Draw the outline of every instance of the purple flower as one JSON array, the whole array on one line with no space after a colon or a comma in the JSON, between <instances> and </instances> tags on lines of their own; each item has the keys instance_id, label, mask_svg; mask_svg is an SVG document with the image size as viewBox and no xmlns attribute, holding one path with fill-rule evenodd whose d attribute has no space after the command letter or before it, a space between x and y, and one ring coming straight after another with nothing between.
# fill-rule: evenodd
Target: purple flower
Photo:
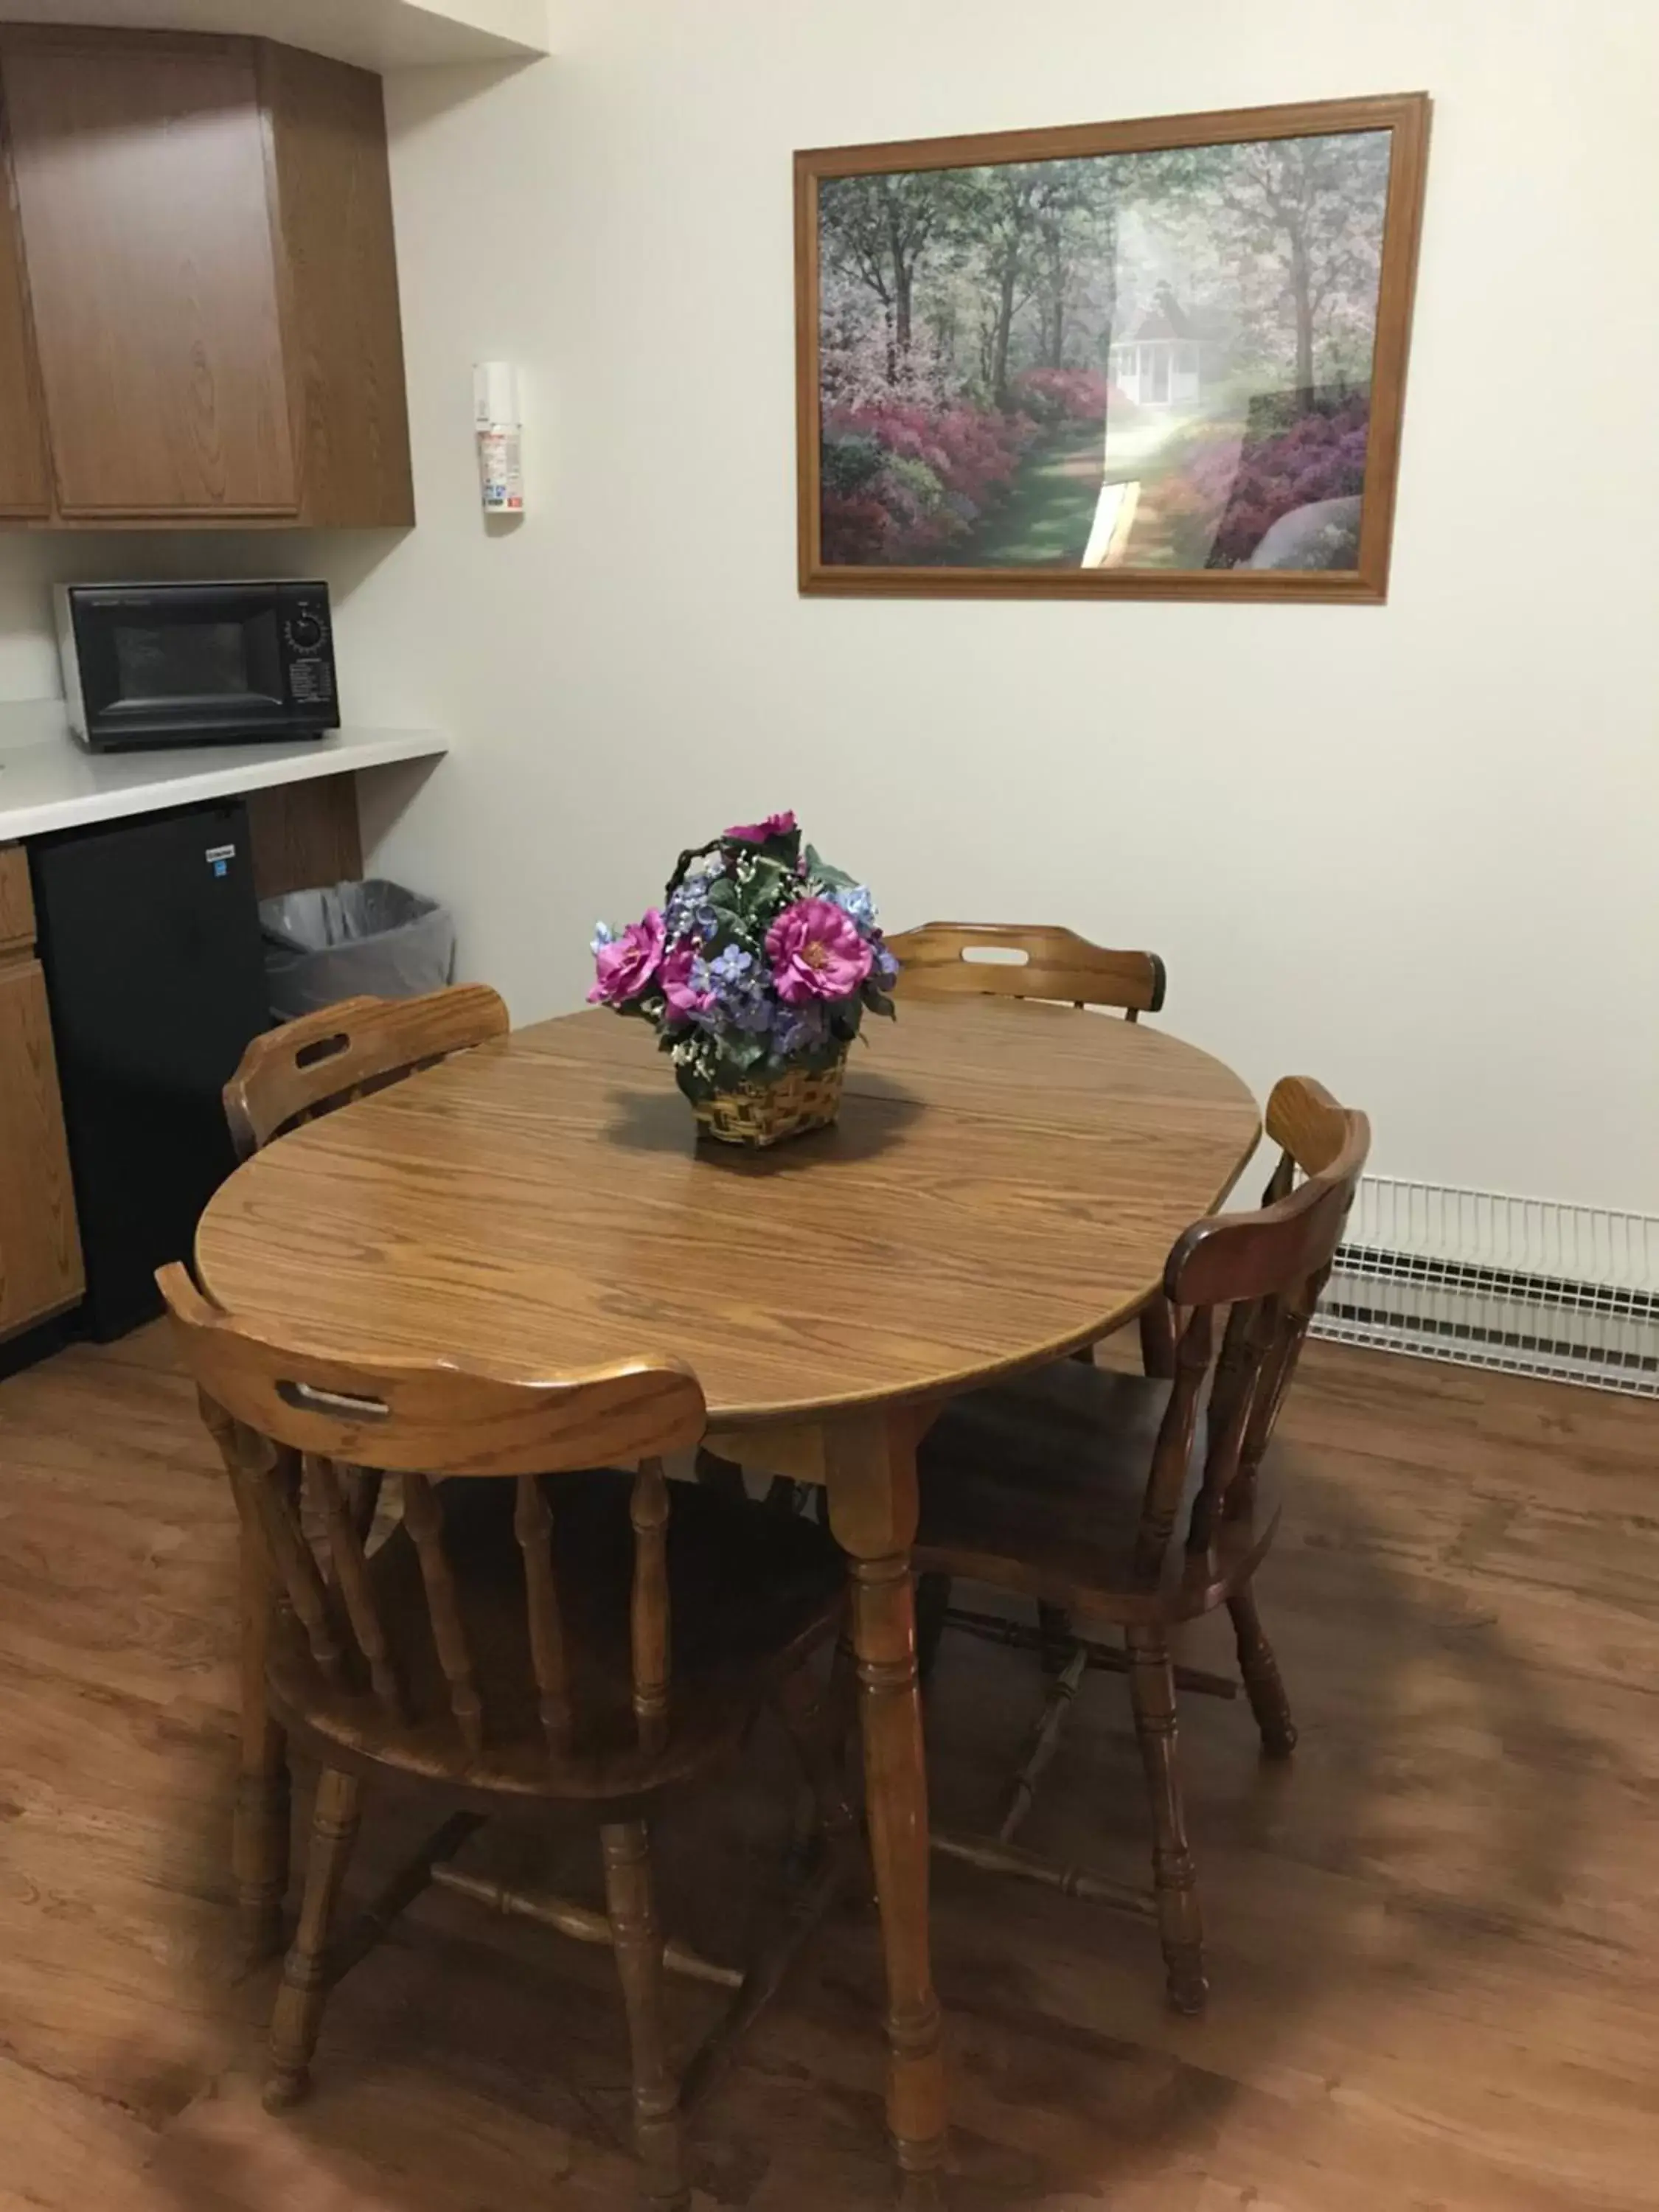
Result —
<instances>
[{"instance_id":1,"label":"purple flower","mask_svg":"<svg viewBox=\"0 0 1659 2212\"><path fill-rule=\"evenodd\" d=\"M682 938L671 947L661 961L660 979L666 1003L673 1013L688 1018L707 1012L713 1002L713 993L708 986L708 970L693 940Z\"/></svg>"},{"instance_id":2,"label":"purple flower","mask_svg":"<svg viewBox=\"0 0 1659 2212\"><path fill-rule=\"evenodd\" d=\"M797 1007L812 1000L840 1000L853 995L870 975L872 951L848 915L830 900L810 897L795 902L780 915L766 933L765 948L778 998Z\"/></svg>"},{"instance_id":3,"label":"purple flower","mask_svg":"<svg viewBox=\"0 0 1659 2212\"><path fill-rule=\"evenodd\" d=\"M878 932L872 945L872 970L878 983L884 988L890 988L896 981L901 971L900 963Z\"/></svg>"},{"instance_id":4,"label":"purple flower","mask_svg":"<svg viewBox=\"0 0 1659 2212\"><path fill-rule=\"evenodd\" d=\"M661 912L653 907L639 922L629 925L617 938L602 931L595 940L596 981L587 995L590 1003L619 1006L640 998L661 965L664 944L664 925Z\"/></svg>"},{"instance_id":5,"label":"purple flower","mask_svg":"<svg viewBox=\"0 0 1659 2212\"><path fill-rule=\"evenodd\" d=\"M810 1001L797 1008L782 1004L775 1009L776 1018L773 1030L772 1048L775 1055L783 1060L822 1048L828 1037L828 1008L819 1001Z\"/></svg>"},{"instance_id":6,"label":"purple flower","mask_svg":"<svg viewBox=\"0 0 1659 2212\"><path fill-rule=\"evenodd\" d=\"M727 840L757 845L795 831L797 825L796 816L792 810L772 814L758 823L729 827L723 834Z\"/></svg>"}]
</instances>

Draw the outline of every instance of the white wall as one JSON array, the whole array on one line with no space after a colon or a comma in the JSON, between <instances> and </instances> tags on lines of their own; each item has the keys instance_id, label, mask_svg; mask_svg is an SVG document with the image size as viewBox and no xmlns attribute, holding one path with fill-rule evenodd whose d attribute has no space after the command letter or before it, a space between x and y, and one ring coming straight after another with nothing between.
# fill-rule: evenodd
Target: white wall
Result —
<instances>
[{"instance_id":1,"label":"white wall","mask_svg":"<svg viewBox=\"0 0 1659 2212\"><path fill-rule=\"evenodd\" d=\"M827 853L869 876L894 927L937 914L1051 919L1167 957L1170 1026L1226 1056L1262 1091L1284 1069L1309 1069L1373 1111L1378 1170L1659 1212L1659 857L1654 708L1659 422L1652 396L1659 9L1648 0L1186 0L1177 10L1042 0L560 0L556 58L516 72L417 72L393 82L394 175L416 435L421 526L353 573L342 627L348 681L378 722L436 721L461 745L386 841L383 857L460 906L470 968L500 982L522 1018L577 1000L594 915L626 919L650 901L678 847L743 816L793 804ZM790 149L805 145L1420 88L1437 100L1390 603L1388 608L801 602L794 586ZM469 422L471 361L499 353L527 372L532 514L493 536L477 510Z\"/></svg>"}]
</instances>

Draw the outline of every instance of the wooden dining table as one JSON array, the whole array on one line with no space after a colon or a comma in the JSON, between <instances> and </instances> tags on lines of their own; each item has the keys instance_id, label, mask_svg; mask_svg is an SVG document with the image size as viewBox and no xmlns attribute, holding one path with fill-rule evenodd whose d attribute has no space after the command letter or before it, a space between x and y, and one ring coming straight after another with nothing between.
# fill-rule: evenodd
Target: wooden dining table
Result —
<instances>
[{"instance_id":1,"label":"wooden dining table","mask_svg":"<svg viewBox=\"0 0 1659 2212\"><path fill-rule=\"evenodd\" d=\"M942 2203L947 2091L928 1933L928 1820L911 1581L918 1442L951 1395L1082 1348L1115 1329L1155 1295L1172 1241L1226 1196L1259 1140L1258 1109L1244 1084L1221 1062L1156 1027L1039 1003L988 998L908 1006L854 1048L836 1126L767 1152L697 1142L691 1115L645 1025L601 1011L540 1022L299 1128L239 1167L210 1202L197 1232L197 1270L214 1299L284 1343L349 1358L438 1360L531 1377L656 1352L690 1362L708 1402L711 1449L741 1465L823 1486L830 1528L848 1559L871 1843L886 1968L889 2119L908 2205ZM282 1747L254 1721L244 1742L240 1815L264 1832L268 1887Z\"/></svg>"}]
</instances>

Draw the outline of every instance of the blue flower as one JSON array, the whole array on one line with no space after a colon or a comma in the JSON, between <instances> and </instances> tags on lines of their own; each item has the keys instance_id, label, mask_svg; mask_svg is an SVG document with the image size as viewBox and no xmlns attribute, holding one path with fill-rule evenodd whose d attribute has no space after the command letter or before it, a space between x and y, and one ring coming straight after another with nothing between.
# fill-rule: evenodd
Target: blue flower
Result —
<instances>
[{"instance_id":1,"label":"blue flower","mask_svg":"<svg viewBox=\"0 0 1659 2212\"><path fill-rule=\"evenodd\" d=\"M740 985L750 975L755 965L754 954L739 945L732 945L728 946L708 964L708 971L716 989Z\"/></svg>"},{"instance_id":2,"label":"blue flower","mask_svg":"<svg viewBox=\"0 0 1659 2212\"><path fill-rule=\"evenodd\" d=\"M874 926L876 909L872 892L866 885L854 884L831 889L829 897L843 910L861 931L868 933Z\"/></svg>"},{"instance_id":3,"label":"blue flower","mask_svg":"<svg viewBox=\"0 0 1659 2212\"><path fill-rule=\"evenodd\" d=\"M718 927L718 917L708 897L708 877L705 872L689 872L668 902L665 914L665 931L670 939L690 935L706 940Z\"/></svg>"},{"instance_id":4,"label":"blue flower","mask_svg":"<svg viewBox=\"0 0 1659 2212\"><path fill-rule=\"evenodd\" d=\"M602 948L616 941L616 932L607 924L601 921L595 924L595 933L590 945L590 951L596 957Z\"/></svg>"},{"instance_id":5,"label":"blue flower","mask_svg":"<svg viewBox=\"0 0 1659 2212\"><path fill-rule=\"evenodd\" d=\"M874 947L872 960L872 972L878 981L884 987L890 987L896 981L901 971L900 963L884 941Z\"/></svg>"}]
</instances>

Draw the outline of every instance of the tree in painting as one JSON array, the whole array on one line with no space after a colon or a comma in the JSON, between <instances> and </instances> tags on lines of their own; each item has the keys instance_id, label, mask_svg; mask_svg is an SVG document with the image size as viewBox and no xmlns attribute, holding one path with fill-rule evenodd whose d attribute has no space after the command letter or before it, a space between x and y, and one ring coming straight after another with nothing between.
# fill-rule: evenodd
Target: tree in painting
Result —
<instances>
[{"instance_id":1,"label":"tree in painting","mask_svg":"<svg viewBox=\"0 0 1659 2212\"><path fill-rule=\"evenodd\" d=\"M823 179L820 187L821 545L825 562L1144 568L1352 567L1357 546L1389 157L1389 133L1371 131L1150 152Z\"/></svg>"}]
</instances>

